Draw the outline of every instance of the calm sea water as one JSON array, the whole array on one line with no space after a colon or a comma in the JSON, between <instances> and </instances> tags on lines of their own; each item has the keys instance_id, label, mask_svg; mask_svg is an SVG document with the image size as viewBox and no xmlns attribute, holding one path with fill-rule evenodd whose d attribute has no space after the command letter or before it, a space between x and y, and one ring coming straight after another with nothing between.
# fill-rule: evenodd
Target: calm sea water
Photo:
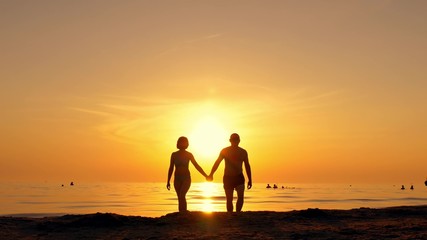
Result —
<instances>
[{"instance_id":1,"label":"calm sea water","mask_svg":"<svg viewBox=\"0 0 427 240\"><path fill-rule=\"evenodd\" d=\"M78 183L74 186L62 186L55 184L45 184L0 184L0 215L25 216L38 217L71 214L82 214L100 212L111 212L126 215L136 215L152 217L156 217L177 211L177 198L174 190L167 191L164 183L106 183L92 184ZM335 209L348 209L364 207L374 208L407 205L427 205L427 188L423 185L415 185L415 190L410 190L408 185L406 190L400 190L400 185L325 185L303 184L285 185L285 189L270 189L266 189L266 184L255 184L251 190L245 192L245 198L244 211L286 211L312 208ZM187 195L188 209L192 211L201 211L210 212L225 211L225 200L223 188L221 183L193 183Z\"/></svg>"}]
</instances>

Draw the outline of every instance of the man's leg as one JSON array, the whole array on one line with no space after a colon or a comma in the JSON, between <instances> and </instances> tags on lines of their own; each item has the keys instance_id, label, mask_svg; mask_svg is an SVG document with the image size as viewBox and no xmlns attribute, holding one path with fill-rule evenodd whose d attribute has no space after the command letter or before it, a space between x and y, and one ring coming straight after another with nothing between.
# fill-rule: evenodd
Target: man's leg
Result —
<instances>
[{"instance_id":1,"label":"man's leg","mask_svg":"<svg viewBox=\"0 0 427 240\"><path fill-rule=\"evenodd\" d=\"M245 185L243 184L236 187L237 194L236 211L236 212L240 212L243 206L244 200L244 193Z\"/></svg>"},{"instance_id":2,"label":"man's leg","mask_svg":"<svg viewBox=\"0 0 427 240\"><path fill-rule=\"evenodd\" d=\"M225 190L226 198L226 202L227 212L233 212L233 195L234 189L230 188L232 189L223 189Z\"/></svg>"}]
</instances>

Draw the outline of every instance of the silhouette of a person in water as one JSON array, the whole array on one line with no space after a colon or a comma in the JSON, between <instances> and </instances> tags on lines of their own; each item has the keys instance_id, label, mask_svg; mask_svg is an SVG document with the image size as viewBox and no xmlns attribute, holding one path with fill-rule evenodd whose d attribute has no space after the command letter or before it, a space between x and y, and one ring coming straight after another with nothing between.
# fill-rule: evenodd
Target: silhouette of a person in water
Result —
<instances>
[{"instance_id":1,"label":"silhouette of a person in water","mask_svg":"<svg viewBox=\"0 0 427 240\"><path fill-rule=\"evenodd\" d=\"M187 208L186 195L191 185L191 177L189 169L189 162L191 162L195 167L204 177L208 177L201 167L199 166L191 152L186 151L189 145L189 140L185 137L180 137L177 142L177 147L179 150L171 154L169 170L168 169L167 189L170 190L170 180L175 167L174 182L174 187L177 194L178 200L179 212L186 212Z\"/></svg>"},{"instance_id":2,"label":"silhouette of a person in water","mask_svg":"<svg viewBox=\"0 0 427 240\"><path fill-rule=\"evenodd\" d=\"M224 148L220 153L212 168L210 175L207 178L208 181L212 181L213 175L217 169L222 160L225 160L225 164L223 180L223 186L225 191L226 199L226 206L228 212L233 212L233 194L235 189L237 193L236 212L240 212L243 206L244 200L245 179L243 173L242 166L244 162L246 172L248 179L247 187L249 190L252 186L252 181L251 170L248 158L248 154L246 150L238 146L240 142L240 138L238 134L234 133L229 138L231 146Z\"/></svg>"}]
</instances>

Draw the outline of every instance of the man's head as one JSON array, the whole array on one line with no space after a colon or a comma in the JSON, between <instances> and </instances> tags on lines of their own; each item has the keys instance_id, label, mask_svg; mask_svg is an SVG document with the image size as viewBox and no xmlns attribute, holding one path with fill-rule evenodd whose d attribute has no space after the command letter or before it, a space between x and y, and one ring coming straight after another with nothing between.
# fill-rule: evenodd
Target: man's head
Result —
<instances>
[{"instance_id":1,"label":"man's head","mask_svg":"<svg viewBox=\"0 0 427 240\"><path fill-rule=\"evenodd\" d=\"M236 146L240 143L240 138L238 134L237 133L233 133L232 135L231 133L230 140L229 138L231 145Z\"/></svg>"}]
</instances>

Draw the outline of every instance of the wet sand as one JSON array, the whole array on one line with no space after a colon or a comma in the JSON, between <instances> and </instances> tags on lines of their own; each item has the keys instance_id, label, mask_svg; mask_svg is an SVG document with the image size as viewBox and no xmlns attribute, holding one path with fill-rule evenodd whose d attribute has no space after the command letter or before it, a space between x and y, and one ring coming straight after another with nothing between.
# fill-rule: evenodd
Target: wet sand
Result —
<instances>
[{"instance_id":1,"label":"wet sand","mask_svg":"<svg viewBox=\"0 0 427 240\"><path fill-rule=\"evenodd\" d=\"M152 218L137 216L125 216L109 213L101 213L81 215L67 215L59 217L34 218L18 217L0 217L0 239L118 239L123 240L146 239L427 239L427 205L423 206L395 207L378 209L364 208L349 210L333 210L313 209L285 212L274 212L264 211L235 213L231 214L224 212L205 213L201 212L173 213L157 218Z\"/></svg>"}]
</instances>

